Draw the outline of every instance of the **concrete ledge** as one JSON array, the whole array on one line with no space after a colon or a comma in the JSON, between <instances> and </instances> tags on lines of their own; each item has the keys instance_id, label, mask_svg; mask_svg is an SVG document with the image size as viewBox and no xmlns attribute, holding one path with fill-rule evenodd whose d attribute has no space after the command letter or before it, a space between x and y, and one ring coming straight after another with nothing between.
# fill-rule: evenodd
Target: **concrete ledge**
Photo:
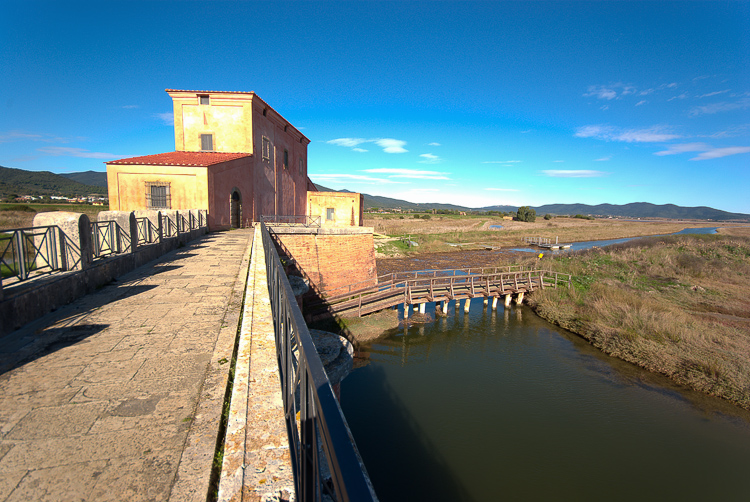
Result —
<instances>
[{"instance_id":1,"label":"concrete ledge","mask_svg":"<svg viewBox=\"0 0 750 502\"><path fill-rule=\"evenodd\" d=\"M218 501L237 501L241 500L266 501L291 500L294 496L294 482L278 367L275 338L265 265L265 255L260 231L255 231L254 240L235 370L235 376L227 425L223 460L218 497Z\"/></svg>"},{"instance_id":2,"label":"concrete ledge","mask_svg":"<svg viewBox=\"0 0 750 502\"><path fill-rule=\"evenodd\" d=\"M374 227L312 227L294 226L272 225L267 225L272 233L281 235L288 234L317 235L353 235L374 234Z\"/></svg>"}]
</instances>

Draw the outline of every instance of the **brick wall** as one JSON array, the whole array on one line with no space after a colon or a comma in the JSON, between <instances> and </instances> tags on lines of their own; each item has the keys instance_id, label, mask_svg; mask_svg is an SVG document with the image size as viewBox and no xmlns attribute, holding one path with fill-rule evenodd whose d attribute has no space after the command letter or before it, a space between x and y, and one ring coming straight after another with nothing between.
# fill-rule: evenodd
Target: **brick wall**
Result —
<instances>
[{"instance_id":1,"label":"brick wall","mask_svg":"<svg viewBox=\"0 0 750 502\"><path fill-rule=\"evenodd\" d=\"M377 271L375 261L373 235L371 231L367 233L341 234L320 234L316 233L298 234L289 234L275 233L280 256L289 255L293 258L301 272L321 291L326 292L342 286L346 286L365 281L360 287L377 284Z\"/></svg>"}]
</instances>

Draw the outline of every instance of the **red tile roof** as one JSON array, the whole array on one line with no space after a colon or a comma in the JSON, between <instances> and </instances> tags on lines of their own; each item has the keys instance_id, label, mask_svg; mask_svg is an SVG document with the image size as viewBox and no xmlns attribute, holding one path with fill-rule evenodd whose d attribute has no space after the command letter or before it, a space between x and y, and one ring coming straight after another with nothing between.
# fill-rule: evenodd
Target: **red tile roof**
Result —
<instances>
[{"instance_id":1,"label":"red tile roof","mask_svg":"<svg viewBox=\"0 0 750 502\"><path fill-rule=\"evenodd\" d=\"M249 157L253 154L247 153L203 152L203 151L196 152L177 151L165 153L129 158L106 162L106 164L123 165L152 165L175 166L192 166L205 167L245 157Z\"/></svg>"}]
</instances>

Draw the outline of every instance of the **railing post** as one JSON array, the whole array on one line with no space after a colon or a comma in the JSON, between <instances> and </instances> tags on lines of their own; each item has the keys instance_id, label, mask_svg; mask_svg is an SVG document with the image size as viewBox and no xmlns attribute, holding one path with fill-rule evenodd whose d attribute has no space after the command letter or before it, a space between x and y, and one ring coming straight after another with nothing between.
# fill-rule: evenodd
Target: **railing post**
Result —
<instances>
[{"instance_id":1,"label":"railing post","mask_svg":"<svg viewBox=\"0 0 750 502\"><path fill-rule=\"evenodd\" d=\"M21 280L26 280L28 277L28 273L26 263L26 255L25 244L22 230L16 230L13 235L15 252L14 261L16 262L17 274Z\"/></svg>"}]
</instances>

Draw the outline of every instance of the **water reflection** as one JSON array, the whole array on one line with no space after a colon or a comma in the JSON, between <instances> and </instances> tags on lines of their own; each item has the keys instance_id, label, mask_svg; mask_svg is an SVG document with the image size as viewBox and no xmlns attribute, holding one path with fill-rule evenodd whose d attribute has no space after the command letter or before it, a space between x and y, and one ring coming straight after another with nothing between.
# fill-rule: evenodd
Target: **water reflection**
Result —
<instances>
[{"instance_id":1,"label":"water reflection","mask_svg":"<svg viewBox=\"0 0 750 502\"><path fill-rule=\"evenodd\" d=\"M494 500L500 498L527 500L645 500L678 499L745 500L747 495L746 474L750 465L750 414L725 402L682 389L669 380L607 356L574 335L551 326L523 307L482 308L481 299L475 299L469 313L449 308L449 317L400 329L367 349L368 364L354 371L342 384L342 405L381 501L420 500ZM435 313L432 304L426 313Z\"/></svg>"}]
</instances>

